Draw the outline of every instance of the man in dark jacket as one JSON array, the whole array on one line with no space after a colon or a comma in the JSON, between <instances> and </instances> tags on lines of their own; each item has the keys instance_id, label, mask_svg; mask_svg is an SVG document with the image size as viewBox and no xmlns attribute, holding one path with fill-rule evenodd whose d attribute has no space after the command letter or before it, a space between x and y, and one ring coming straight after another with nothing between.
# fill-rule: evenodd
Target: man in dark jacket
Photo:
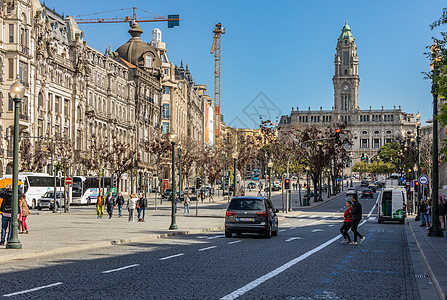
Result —
<instances>
[{"instance_id":1,"label":"man in dark jacket","mask_svg":"<svg viewBox=\"0 0 447 300\"><path fill-rule=\"evenodd\" d=\"M122 195L120 191L118 194L117 201L116 201L118 206L119 212L119 217L122 217L122 208L124 204L125 201L123 196Z\"/></svg>"},{"instance_id":2,"label":"man in dark jacket","mask_svg":"<svg viewBox=\"0 0 447 300\"><path fill-rule=\"evenodd\" d=\"M144 222L145 215L145 211L147 206L147 200L146 198L142 196L139 200L139 205L138 218L138 222ZM141 219L140 217L141 215Z\"/></svg>"},{"instance_id":3,"label":"man in dark jacket","mask_svg":"<svg viewBox=\"0 0 447 300\"><path fill-rule=\"evenodd\" d=\"M361 242L362 244L365 239L357 230L359 224L362 218L362 207L360 203L358 201L358 197L355 193L352 197L352 212L351 210L352 217L352 221L351 230L354 234L354 241L351 243L357 245L357 237L361 238L360 239L360 244Z\"/></svg>"},{"instance_id":4,"label":"man in dark jacket","mask_svg":"<svg viewBox=\"0 0 447 300\"><path fill-rule=\"evenodd\" d=\"M106 198L105 203L107 207L107 212L109 215L109 219L112 218L113 210L113 209L115 205L115 200L112 194L113 193L109 193L107 197Z\"/></svg>"},{"instance_id":5,"label":"man in dark jacket","mask_svg":"<svg viewBox=\"0 0 447 300\"><path fill-rule=\"evenodd\" d=\"M1 239L0 244L1 245L5 245L6 231L8 228L8 235L7 240L11 239L10 238L11 230L11 224L12 202L12 189L11 185L7 185L5 189L4 189L0 192L0 196L3 200L1 205L0 210L2 213Z\"/></svg>"}]
</instances>

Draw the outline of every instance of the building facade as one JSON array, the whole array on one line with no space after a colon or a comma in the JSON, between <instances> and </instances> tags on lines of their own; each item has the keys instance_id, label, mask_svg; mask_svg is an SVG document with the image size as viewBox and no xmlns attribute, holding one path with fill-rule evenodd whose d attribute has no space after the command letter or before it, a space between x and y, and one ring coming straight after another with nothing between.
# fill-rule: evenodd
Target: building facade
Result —
<instances>
[{"instance_id":1,"label":"building facade","mask_svg":"<svg viewBox=\"0 0 447 300\"><path fill-rule=\"evenodd\" d=\"M327 127L342 123L346 124L353 137L353 145L347 150L354 162L359 161L363 153L371 158L376 155L380 147L401 137L405 136L408 131L415 132L416 128L415 121L413 114L403 112L400 106L389 109L382 108L374 109L370 106L369 110L360 110L359 105L359 96L358 92L360 81L358 65L357 48L347 20L337 41L336 51L334 64L335 68L335 73L333 77L334 95L334 106L329 110L311 110L309 106L308 110L292 109L291 114L281 117L279 127L284 130L305 126L316 126Z\"/></svg>"}]
</instances>

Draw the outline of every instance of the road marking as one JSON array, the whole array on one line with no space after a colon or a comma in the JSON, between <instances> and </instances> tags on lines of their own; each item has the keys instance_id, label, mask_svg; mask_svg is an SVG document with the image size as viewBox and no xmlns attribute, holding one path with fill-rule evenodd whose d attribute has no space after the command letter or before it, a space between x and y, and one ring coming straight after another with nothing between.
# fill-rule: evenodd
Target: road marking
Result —
<instances>
[{"instance_id":1,"label":"road marking","mask_svg":"<svg viewBox=\"0 0 447 300\"><path fill-rule=\"evenodd\" d=\"M197 236L198 239L205 239L209 237L206 236Z\"/></svg>"},{"instance_id":2,"label":"road marking","mask_svg":"<svg viewBox=\"0 0 447 300\"><path fill-rule=\"evenodd\" d=\"M311 215L313 216L309 216L309 218L315 218L319 216L316 215Z\"/></svg>"},{"instance_id":3,"label":"road marking","mask_svg":"<svg viewBox=\"0 0 447 300\"><path fill-rule=\"evenodd\" d=\"M182 253L178 254L162 258L158 259L161 260L165 260L181 256L185 255L183 254L185 253Z\"/></svg>"},{"instance_id":4,"label":"road marking","mask_svg":"<svg viewBox=\"0 0 447 300\"><path fill-rule=\"evenodd\" d=\"M215 236L209 237L207 239L209 240L217 238L221 238L225 236L223 235L219 235Z\"/></svg>"},{"instance_id":5,"label":"road marking","mask_svg":"<svg viewBox=\"0 0 447 300\"><path fill-rule=\"evenodd\" d=\"M321 220L319 220L315 222L309 224L306 226L310 226L321 222L325 220L323 219Z\"/></svg>"},{"instance_id":6,"label":"road marking","mask_svg":"<svg viewBox=\"0 0 447 300\"><path fill-rule=\"evenodd\" d=\"M337 226L333 224L332 224L327 226L330 227Z\"/></svg>"},{"instance_id":7,"label":"road marking","mask_svg":"<svg viewBox=\"0 0 447 300\"><path fill-rule=\"evenodd\" d=\"M283 226L290 225L292 224L289 223L282 223Z\"/></svg>"},{"instance_id":8,"label":"road marking","mask_svg":"<svg viewBox=\"0 0 447 300\"><path fill-rule=\"evenodd\" d=\"M296 225L295 227L291 227L290 230L296 229L297 227Z\"/></svg>"},{"instance_id":9,"label":"road marking","mask_svg":"<svg viewBox=\"0 0 447 300\"><path fill-rule=\"evenodd\" d=\"M22 294L28 293L36 291L43 289L52 287L64 284L61 282L57 282L52 284L43 286L30 289L22 291L12 293L8 294L4 294L3 297L9 297Z\"/></svg>"},{"instance_id":10,"label":"road marking","mask_svg":"<svg viewBox=\"0 0 447 300\"><path fill-rule=\"evenodd\" d=\"M130 268L140 266L139 264L135 264L131 265L115 269L104 271L102 272L103 274L110 273L114 272L119 271Z\"/></svg>"},{"instance_id":11,"label":"road marking","mask_svg":"<svg viewBox=\"0 0 447 300\"><path fill-rule=\"evenodd\" d=\"M286 229L283 229L279 230L279 232L283 232L287 230Z\"/></svg>"},{"instance_id":12,"label":"road marking","mask_svg":"<svg viewBox=\"0 0 447 300\"><path fill-rule=\"evenodd\" d=\"M376 220L376 217L368 217L370 218L367 220L372 221Z\"/></svg>"},{"instance_id":13,"label":"road marking","mask_svg":"<svg viewBox=\"0 0 447 300\"><path fill-rule=\"evenodd\" d=\"M320 232L325 230L319 229L315 229L311 231L314 232Z\"/></svg>"},{"instance_id":14,"label":"road marking","mask_svg":"<svg viewBox=\"0 0 447 300\"><path fill-rule=\"evenodd\" d=\"M312 255L318 252L339 239L342 235L338 235L333 238L313 249L286 263L272 271L254 280L246 285L235 291L219 299L226 300L230 300L235 299L243 295L268 280L278 275L283 272ZM359 227L366 223L366 220L365 220L359 224ZM372 209L368 217L369 217L373 210Z\"/></svg>"},{"instance_id":15,"label":"road marking","mask_svg":"<svg viewBox=\"0 0 447 300\"><path fill-rule=\"evenodd\" d=\"M286 242L290 242L290 241L298 239L303 239L300 237L294 237L287 239Z\"/></svg>"},{"instance_id":16,"label":"road marking","mask_svg":"<svg viewBox=\"0 0 447 300\"><path fill-rule=\"evenodd\" d=\"M204 251L209 250L215 248L217 248L217 246L209 246L211 247L202 248L197 251Z\"/></svg>"},{"instance_id":17,"label":"road marking","mask_svg":"<svg viewBox=\"0 0 447 300\"><path fill-rule=\"evenodd\" d=\"M324 243L317 247L309 251L290 261L270 272L256 279L244 286L225 296L220 299L224 300L230 300L235 299L243 295L268 280L278 275L283 272L312 255L312 254L316 253L339 239L342 235L337 235L337 236Z\"/></svg>"},{"instance_id":18,"label":"road marking","mask_svg":"<svg viewBox=\"0 0 447 300\"><path fill-rule=\"evenodd\" d=\"M236 240L238 241L229 242L228 245L235 244L241 242L241 240Z\"/></svg>"}]
</instances>

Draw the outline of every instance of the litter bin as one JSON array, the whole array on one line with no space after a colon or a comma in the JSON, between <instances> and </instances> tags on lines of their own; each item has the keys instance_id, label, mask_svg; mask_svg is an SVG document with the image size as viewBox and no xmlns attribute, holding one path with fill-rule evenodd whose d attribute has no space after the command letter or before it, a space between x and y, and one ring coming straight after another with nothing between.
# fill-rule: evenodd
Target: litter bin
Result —
<instances>
[{"instance_id":1,"label":"litter bin","mask_svg":"<svg viewBox=\"0 0 447 300\"><path fill-rule=\"evenodd\" d=\"M309 197L307 196L303 198L303 206L309 206L310 205L309 201Z\"/></svg>"}]
</instances>

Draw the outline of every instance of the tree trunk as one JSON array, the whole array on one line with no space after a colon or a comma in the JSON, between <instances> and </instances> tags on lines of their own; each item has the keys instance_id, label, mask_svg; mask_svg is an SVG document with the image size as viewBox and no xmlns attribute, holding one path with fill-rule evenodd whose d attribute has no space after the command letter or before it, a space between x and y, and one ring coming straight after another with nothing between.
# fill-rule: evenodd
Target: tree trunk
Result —
<instances>
[{"instance_id":1,"label":"tree trunk","mask_svg":"<svg viewBox=\"0 0 447 300\"><path fill-rule=\"evenodd\" d=\"M314 202L317 202L318 200L317 194L318 192L317 186L318 184L318 177L316 176L312 176L312 178L314 189Z\"/></svg>"}]
</instances>

